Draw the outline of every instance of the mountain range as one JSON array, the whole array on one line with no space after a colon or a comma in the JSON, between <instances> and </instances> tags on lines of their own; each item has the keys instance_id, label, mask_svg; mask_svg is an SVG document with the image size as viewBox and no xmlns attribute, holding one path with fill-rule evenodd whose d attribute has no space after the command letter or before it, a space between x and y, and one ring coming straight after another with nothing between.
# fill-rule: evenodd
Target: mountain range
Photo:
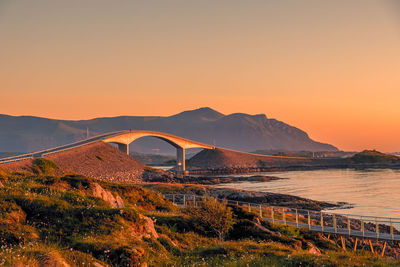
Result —
<instances>
[{"instance_id":1,"label":"mountain range","mask_svg":"<svg viewBox=\"0 0 400 267\"><path fill-rule=\"evenodd\" d=\"M65 144L80 140L90 136L112 131L131 129L136 130L149 130L165 132L220 147L242 151L264 150L269 149L291 151L337 151L338 149L332 145L315 141L310 138L306 132L275 119L268 119L265 114L252 115L241 113L225 115L210 108L206 107L193 110L185 111L175 115L163 117L159 116L126 116L98 118L87 120L60 120L29 116L20 116L0 115L0 151L9 152L30 152ZM154 138L146 137L133 142L134 152L170 154L175 153L175 149L163 141Z\"/></svg>"}]
</instances>

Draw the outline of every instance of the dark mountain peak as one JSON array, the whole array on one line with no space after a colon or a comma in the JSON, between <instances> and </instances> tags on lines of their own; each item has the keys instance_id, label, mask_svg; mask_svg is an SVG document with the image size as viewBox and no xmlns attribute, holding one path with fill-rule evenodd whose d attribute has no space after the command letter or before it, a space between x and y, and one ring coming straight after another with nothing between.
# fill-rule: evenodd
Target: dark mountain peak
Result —
<instances>
[{"instance_id":1,"label":"dark mountain peak","mask_svg":"<svg viewBox=\"0 0 400 267\"><path fill-rule=\"evenodd\" d=\"M225 115L221 113L208 107L204 107L196 109L185 111L172 116L171 117L171 118L180 119L199 120L208 121L216 120L224 116Z\"/></svg>"},{"instance_id":2,"label":"dark mountain peak","mask_svg":"<svg viewBox=\"0 0 400 267\"><path fill-rule=\"evenodd\" d=\"M233 113L226 116L227 117L247 117L257 119L267 119L267 116L264 114L257 114L253 115L245 113Z\"/></svg>"},{"instance_id":3,"label":"dark mountain peak","mask_svg":"<svg viewBox=\"0 0 400 267\"><path fill-rule=\"evenodd\" d=\"M221 120L232 121L247 121L255 123L263 123L267 121L269 121L268 120L265 114L260 114L252 115L244 113L233 113L231 114L230 114L221 118Z\"/></svg>"}]
</instances>

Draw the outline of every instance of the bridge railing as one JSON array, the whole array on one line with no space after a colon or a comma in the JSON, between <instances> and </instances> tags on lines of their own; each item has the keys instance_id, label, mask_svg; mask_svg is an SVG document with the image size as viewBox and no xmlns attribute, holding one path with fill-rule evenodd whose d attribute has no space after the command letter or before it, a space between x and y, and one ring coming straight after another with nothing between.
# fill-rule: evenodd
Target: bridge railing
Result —
<instances>
[{"instance_id":1,"label":"bridge railing","mask_svg":"<svg viewBox=\"0 0 400 267\"><path fill-rule=\"evenodd\" d=\"M400 241L400 233L397 229L400 225L400 218L393 218L344 214L337 213L326 211L319 211L261 204L233 200L216 198L215 199L223 203L240 207L250 212L256 213L266 221L292 226L299 228L305 228L314 231L332 234L345 235L363 238L389 240L395 240ZM208 197L191 194L165 194L164 196L175 204L183 206L195 206Z\"/></svg>"},{"instance_id":2,"label":"bridge railing","mask_svg":"<svg viewBox=\"0 0 400 267\"><path fill-rule=\"evenodd\" d=\"M15 158L11 159L3 160L0 161L0 164L10 163L20 161L29 159L33 159L33 156L25 156L23 157Z\"/></svg>"},{"instance_id":3,"label":"bridge railing","mask_svg":"<svg viewBox=\"0 0 400 267\"><path fill-rule=\"evenodd\" d=\"M51 148L38 151L30 153L23 154L4 158L0 158L0 164L8 163L13 162L25 160L34 158L34 155L38 154L42 156L46 156L47 155L64 151L92 143L93 143L99 139L104 136L111 136L125 132L129 132L129 130L123 130L119 131L116 131L108 133L105 133L90 137L86 139L74 142L74 143L63 145ZM88 141L91 140L94 139L93 141Z\"/></svg>"},{"instance_id":4,"label":"bridge railing","mask_svg":"<svg viewBox=\"0 0 400 267\"><path fill-rule=\"evenodd\" d=\"M41 154L41 157L45 157L49 155L54 154L65 151L78 148L84 146L97 142L99 140L95 140L93 141L89 141L91 142L84 143L70 147L63 148L56 150L44 153Z\"/></svg>"}]
</instances>

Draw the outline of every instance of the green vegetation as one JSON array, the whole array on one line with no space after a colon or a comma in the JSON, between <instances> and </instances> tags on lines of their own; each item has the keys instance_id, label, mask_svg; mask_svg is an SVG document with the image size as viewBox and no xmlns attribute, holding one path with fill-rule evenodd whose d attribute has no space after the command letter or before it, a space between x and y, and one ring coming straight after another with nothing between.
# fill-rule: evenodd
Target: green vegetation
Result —
<instances>
[{"instance_id":1,"label":"green vegetation","mask_svg":"<svg viewBox=\"0 0 400 267\"><path fill-rule=\"evenodd\" d=\"M54 175L56 170L60 168L52 161L43 158L39 158L32 161L32 170L35 174L50 175Z\"/></svg>"},{"instance_id":2,"label":"green vegetation","mask_svg":"<svg viewBox=\"0 0 400 267\"><path fill-rule=\"evenodd\" d=\"M47 161L37 161L38 173L34 175L0 172L0 179L3 185L0 189L0 266L67 266L92 266L99 264L106 266L143 266L144 262L149 266L333 266L394 266L399 263L389 258L380 257L363 250L356 253L339 249L333 241L315 233L290 227L263 222L259 216L234 205L224 205L210 198L203 202L199 202L197 207L181 208L174 205L157 192L142 186L101 182L78 175L58 176L47 175L57 167ZM113 208L107 198L98 198L94 191L100 187L111 196L121 196L126 208ZM181 185L173 190L201 190L201 187L188 187ZM321 256L310 252L310 247L317 247L321 252ZM168 183L157 188L167 190Z\"/></svg>"},{"instance_id":3,"label":"green vegetation","mask_svg":"<svg viewBox=\"0 0 400 267\"><path fill-rule=\"evenodd\" d=\"M398 163L400 162L400 158L396 156L392 155L385 154L375 150L365 150L361 152L356 154L352 157L351 156L350 160L356 163Z\"/></svg>"},{"instance_id":4,"label":"green vegetation","mask_svg":"<svg viewBox=\"0 0 400 267\"><path fill-rule=\"evenodd\" d=\"M216 234L221 241L223 241L226 234L232 227L236 221L233 220L231 208L217 201L213 198L208 198L200 203L195 207L188 208L187 213L192 216L193 220L198 224L197 227L201 229L205 232L211 232Z\"/></svg>"}]
</instances>

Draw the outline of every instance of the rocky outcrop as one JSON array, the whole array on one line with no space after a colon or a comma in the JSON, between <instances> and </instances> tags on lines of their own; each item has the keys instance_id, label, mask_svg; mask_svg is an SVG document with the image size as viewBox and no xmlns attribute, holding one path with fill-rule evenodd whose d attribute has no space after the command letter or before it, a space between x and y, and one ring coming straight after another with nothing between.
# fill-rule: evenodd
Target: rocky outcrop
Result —
<instances>
[{"instance_id":1,"label":"rocky outcrop","mask_svg":"<svg viewBox=\"0 0 400 267\"><path fill-rule=\"evenodd\" d=\"M342 206L345 204L341 205L324 202L317 201L313 200L290 195L275 193L250 191L238 189L223 188L221 185L221 188L211 187L207 189L207 194L211 196L216 197L220 199L228 199L230 200L264 204L269 203L267 204L278 206L285 206L290 207L303 208L315 210L321 210L325 208L330 208Z\"/></svg>"},{"instance_id":2,"label":"rocky outcrop","mask_svg":"<svg viewBox=\"0 0 400 267\"><path fill-rule=\"evenodd\" d=\"M139 214L140 221L141 221L139 225L138 226L138 233L143 237L149 238L153 237L154 238L158 238L159 236L154 227L154 223L152 219L141 214Z\"/></svg>"},{"instance_id":3,"label":"rocky outcrop","mask_svg":"<svg viewBox=\"0 0 400 267\"><path fill-rule=\"evenodd\" d=\"M102 199L110 204L112 208L125 208L123 200L117 195L114 197L112 193L110 191L106 190L103 188L97 183L92 183L91 186L92 192L94 196Z\"/></svg>"},{"instance_id":4,"label":"rocky outcrop","mask_svg":"<svg viewBox=\"0 0 400 267\"><path fill-rule=\"evenodd\" d=\"M211 170L216 169L240 170L242 168L246 169L251 168L278 168L292 166L307 165L311 163L311 160L306 158L296 157L273 156L263 155L241 152L219 148L211 150L205 149L194 156L188 161L187 167L191 170L202 169L200 170L209 169Z\"/></svg>"},{"instance_id":5,"label":"rocky outcrop","mask_svg":"<svg viewBox=\"0 0 400 267\"><path fill-rule=\"evenodd\" d=\"M307 242L307 246L308 250L309 253L315 255L321 255L321 250L313 244L311 242Z\"/></svg>"}]
</instances>

